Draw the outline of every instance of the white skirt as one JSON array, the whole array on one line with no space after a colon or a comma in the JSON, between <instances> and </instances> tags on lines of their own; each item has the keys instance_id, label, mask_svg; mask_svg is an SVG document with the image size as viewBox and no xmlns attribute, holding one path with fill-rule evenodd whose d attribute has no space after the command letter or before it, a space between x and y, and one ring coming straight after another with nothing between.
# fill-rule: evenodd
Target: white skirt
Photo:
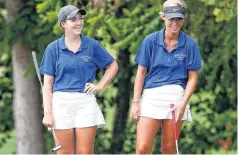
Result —
<instances>
[{"instance_id":1,"label":"white skirt","mask_svg":"<svg viewBox=\"0 0 238 155\"><path fill-rule=\"evenodd\" d=\"M139 116L146 117L156 119L172 119L172 115L170 111L170 104L174 104L175 105L181 102L183 98L185 90L179 85L164 85L166 86L156 87L157 88L144 89L141 99L140 103L141 107L141 115ZM190 110L190 106L187 104L182 120L191 121L192 121L192 118ZM177 114L175 109L175 111L175 117Z\"/></svg>"},{"instance_id":2,"label":"white skirt","mask_svg":"<svg viewBox=\"0 0 238 155\"><path fill-rule=\"evenodd\" d=\"M105 121L102 113L96 101L94 94L90 94L74 92L55 92L53 93L52 102L52 109L54 121L54 128L57 129L64 129L79 128L83 128L88 127L97 126L97 128L103 127L105 125Z\"/></svg>"}]
</instances>

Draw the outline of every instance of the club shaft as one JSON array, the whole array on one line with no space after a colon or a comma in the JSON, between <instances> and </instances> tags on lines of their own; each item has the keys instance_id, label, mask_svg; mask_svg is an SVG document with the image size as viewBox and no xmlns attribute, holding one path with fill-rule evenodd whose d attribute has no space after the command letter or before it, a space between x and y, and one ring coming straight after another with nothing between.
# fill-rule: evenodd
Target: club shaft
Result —
<instances>
[{"instance_id":1,"label":"club shaft","mask_svg":"<svg viewBox=\"0 0 238 155\"><path fill-rule=\"evenodd\" d=\"M175 118L175 114L174 109L171 113L172 115L172 119L173 127L174 135L176 146L176 150L177 154L179 154L178 145L178 139L176 125ZM171 110L174 106L174 104L170 104L170 105Z\"/></svg>"},{"instance_id":2,"label":"club shaft","mask_svg":"<svg viewBox=\"0 0 238 155\"><path fill-rule=\"evenodd\" d=\"M176 150L177 154L179 154L178 145L178 141L176 139L175 143L176 141Z\"/></svg>"},{"instance_id":3,"label":"club shaft","mask_svg":"<svg viewBox=\"0 0 238 155\"><path fill-rule=\"evenodd\" d=\"M41 86L42 89L43 87L43 85L40 73L38 66L37 57L36 56L36 52L34 51L32 51L32 55L35 68L37 76ZM52 133L56 142L57 147L59 144L57 137L56 138L54 127L52 129Z\"/></svg>"},{"instance_id":4,"label":"club shaft","mask_svg":"<svg viewBox=\"0 0 238 155\"><path fill-rule=\"evenodd\" d=\"M175 113L176 112L172 111L172 119L174 131L174 134L175 140L178 140L176 127L175 118Z\"/></svg>"},{"instance_id":5,"label":"club shaft","mask_svg":"<svg viewBox=\"0 0 238 155\"><path fill-rule=\"evenodd\" d=\"M32 51L32 55L35 68L37 76L41 86L42 89L43 85L40 73L38 66L37 57L36 56L36 52Z\"/></svg>"},{"instance_id":6,"label":"club shaft","mask_svg":"<svg viewBox=\"0 0 238 155\"><path fill-rule=\"evenodd\" d=\"M175 113L176 112L172 111L172 118L173 128L175 140L178 140L177 132L176 127L175 117ZM171 110L174 106L174 104L170 104L170 105Z\"/></svg>"},{"instance_id":7,"label":"club shaft","mask_svg":"<svg viewBox=\"0 0 238 155\"><path fill-rule=\"evenodd\" d=\"M52 132L56 142L56 145L60 145L59 144L57 137L56 137L54 128L52 128Z\"/></svg>"}]
</instances>

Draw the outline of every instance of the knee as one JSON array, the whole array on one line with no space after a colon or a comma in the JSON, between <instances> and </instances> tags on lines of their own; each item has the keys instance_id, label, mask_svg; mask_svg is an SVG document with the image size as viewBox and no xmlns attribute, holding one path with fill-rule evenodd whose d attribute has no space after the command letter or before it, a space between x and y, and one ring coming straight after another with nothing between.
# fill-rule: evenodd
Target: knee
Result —
<instances>
[{"instance_id":1,"label":"knee","mask_svg":"<svg viewBox=\"0 0 238 155\"><path fill-rule=\"evenodd\" d=\"M172 154L176 153L176 146L174 142L168 142L170 143L162 144L161 150L162 154Z\"/></svg>"},{"instance_id":2,"label":"knee","mask_svg":"<svg viewBox=\"0 0 238 155\"><path fill-rule=\"evenodd\" d=\"M136 152L136 154L150 154L151 152L151 150L149 146L145 145L139 145L141 146L137 147Z\"/></svg>"}]
</instances>

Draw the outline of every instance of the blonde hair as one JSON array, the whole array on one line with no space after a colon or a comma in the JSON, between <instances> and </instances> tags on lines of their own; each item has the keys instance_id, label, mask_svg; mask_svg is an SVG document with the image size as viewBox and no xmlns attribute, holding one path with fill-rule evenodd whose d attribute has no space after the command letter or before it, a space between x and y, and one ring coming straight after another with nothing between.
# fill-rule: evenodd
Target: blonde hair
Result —
<instances>
[{"instance_id":1,"label":"blonde hair","mask_svg":"<svg viewBox=\"0 0 238 155\"><path fill-rule=\"evenodd\" d=\"M187 8L186 2L183 0L166 0L163 5L163 8L171 6L183 6L181 7Z\"/></svg>"},{"instance_id":2,"label":"blonde hair","mask_svg":"<svg viewBox=\"0 0 238 155\"><path fill-rule=\"evenodd\" d=\"M166 0L163 4L163 8L168 7L177 6L181 6L185 8L187 8L187 5L185 1L183 0ZM164 16L163 10L162 12L161 10L159 14L162 16Z\"/></svg>"}]
</instances>

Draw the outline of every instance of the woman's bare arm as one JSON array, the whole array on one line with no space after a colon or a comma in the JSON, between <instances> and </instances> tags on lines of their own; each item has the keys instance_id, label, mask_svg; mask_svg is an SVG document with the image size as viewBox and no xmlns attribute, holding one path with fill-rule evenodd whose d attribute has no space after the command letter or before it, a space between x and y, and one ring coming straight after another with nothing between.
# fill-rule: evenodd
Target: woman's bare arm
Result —
<instances>
[{"instance_id":1,"label":"woman's bare arm","mask_svg":"<svg viewBox=\"0 0 238 155\"><path fill-rule=\"evenodd\" d=\"M44 111L44 115L50 114L51 116L52 114L52 93L54 78L53 76L45 75L44 76L43 94L43 99Z\"/></svg>"},{"instance_id":2,"label":"woman's bare arm","mask_svg":"<svg viewBox=\"0 0 238 155\"><path fill-rule=\"evenodd\" d=\"M137 73L136 76L134 86L134 95L133 102L135 103L139 103L140 99L144 84L145 77L147 73L147 69L145 67L138 65Z\"/></svg>"}]
</instances>

